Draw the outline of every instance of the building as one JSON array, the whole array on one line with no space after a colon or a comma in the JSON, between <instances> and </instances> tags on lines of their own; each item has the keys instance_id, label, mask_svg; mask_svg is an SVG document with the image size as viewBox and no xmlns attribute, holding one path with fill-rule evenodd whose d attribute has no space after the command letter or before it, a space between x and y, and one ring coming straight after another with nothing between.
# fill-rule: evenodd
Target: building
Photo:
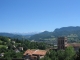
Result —
<instances>
[{"instance_id":1,"label":"building","mask_svg":"<svg viewBox=\"0 0 80 60\"><path fill-rule=\"evenodd\" d=\"M80 47L80 43L67 43L69 44L65 47L72 46L73 46L74 50L77 52L78 52Z\"/></svg>"},{"instance_id":2,"label":"building","mask_svg":"<svg viewBox=\"0 0 80 60\"><path fill-rule=\"evenodd\" d=\"M16 48L15 44L14 46L13 44L13 48Z\"/></svg>"},{"instance_id":3,"label":"building","mask_svg":"<svg viewBox=\"0 0 80 60\"><path fill-rule=\"evenodd\" d=\"M23 51L23 47L19 47L19 50L22 51Z\"/></svg>"},{"instance_id":4,"label":"building","mask_svg":"<svg viewBox=\"0 0 80 60\"><path fill-rule=\"evenodd\" d=\"M38 60L44 57L45 56L47 51L45 50L37 50L39 49L35 50L37 49L31 49L33 50L27 49L29 50L26 50L24 54L23 54L25 59L30 60Z\"/></svg>"},{"instance_id":5,"label":"building","mask_svg":"<svg viewBox=\"0 0 80 60\"><path fill-rule=\"evenodd\" d=\"M0 57L3 57L4 55L4 53L0 53Z\"/></svg>"},{"instance_id":6,"label":"building","mask_svg":"<svg viewBox=\"0 0 80 60\"><path fill-rule=\"evenodd\" d=\"M58 49L65 49L65 47L67 44L67 37L59 37L58 40Z\"/></svg>"},{"instance_id":7,"label":"building","mask_svg":"<svg viewBox=\"0 0 80 60\"><path fill-rule=\"evenodd\" d=\"M68 47L70 46L74 46L73 47L76 52L78 52L80 47L80 43L67 43L67 37L59 37L58 40L58 45L57 43L58 47L58 50L62 49L63 50Z\"/></svg>"},{"instance_id":8,"label":"building","mask_svg":"<svg viewBox=\"0 0 80 60\"><path fill-rule=\"evenodd\" d=\"M15 44L15 41L12 41L13 44Z\"/></svg>"},{"instance_id":9,"label":"building","mask_svg":"<svg viewBox=\"0 0 80 60\"><path fill-rule=\"evenodd\" d=\"M20 52L18 49L13 50L17 53Z\"/></svg>"}]
</instances>

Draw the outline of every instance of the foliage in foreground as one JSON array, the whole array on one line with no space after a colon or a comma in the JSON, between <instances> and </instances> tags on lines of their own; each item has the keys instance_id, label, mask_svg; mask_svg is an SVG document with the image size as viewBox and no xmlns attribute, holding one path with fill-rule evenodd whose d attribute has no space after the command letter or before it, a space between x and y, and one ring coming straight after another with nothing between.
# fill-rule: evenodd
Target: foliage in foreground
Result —
<instances>
[{"instance_id":1,"label":"foliage in foreground","mask_svg":"<svg viewBox=\"0 0 80 60\"><path fill-rule=\"evenodd\" d=\"M45 57L40 60L75 60L76 58L75 54L76 56L76 54L73 48L74 47L69 47L64 50L58 50L57 52L53 50L51 50L47 53Z\"/></svg>"}]
</instances>

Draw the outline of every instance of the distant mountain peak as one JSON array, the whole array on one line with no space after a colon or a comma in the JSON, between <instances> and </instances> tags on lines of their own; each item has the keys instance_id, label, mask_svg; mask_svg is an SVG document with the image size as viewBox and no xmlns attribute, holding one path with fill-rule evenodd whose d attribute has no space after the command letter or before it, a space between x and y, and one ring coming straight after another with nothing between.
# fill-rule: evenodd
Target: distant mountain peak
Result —
<instances>
[{"instance_id":1,"label":"distant mountain peak","mask_svg":"<svg viewBox=\"0 0 80 60\"><path fill-rule=\"evenodd\" d=\"M66 27L56 28L53 32L45 31L41 33L37 34L36 34L32 36L31 36L30 40L31 39L39 40L40 37L42 39L51 38L51 36L57 37L64 36L68 36L72 34L77 36L80 37L80 26L68 26L70 27Z\"/></svg>"}]
</instances>

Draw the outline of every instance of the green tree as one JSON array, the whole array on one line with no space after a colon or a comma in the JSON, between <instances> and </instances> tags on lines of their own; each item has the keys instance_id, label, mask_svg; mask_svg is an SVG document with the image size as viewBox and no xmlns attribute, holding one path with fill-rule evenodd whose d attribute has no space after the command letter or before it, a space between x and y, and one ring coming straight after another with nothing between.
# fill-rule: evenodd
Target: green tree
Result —
<instances>
[{"instance_id":1,"label":"green tree","mask_svg":"<svg viewBox=\"0 0 80 60\"><path fill-rule=\"evenodd\" d=\"M79 52L78 52L76 60L80 60L80 49L79 47Z\"/></svg>"},{"instance_id":2,"label":"green tree","mask_svg":"<svg viewBox=\"0 0 80 60\"><path fill-rule=\"evenodd\" d=\"M60 60L64 60L64 52L66 51L60 50L57 52L58 58Z\"/></svg>"},{"instance_id":3,"label":"green tree","mask_svg":"<svg viewBox=\"0 0 80 60\"><path fill-rule=\"evenodd\" d=\"M65 54L64 57L65 55L65 60L74 60L75 58L75 54L76 54L73 47L71 45L69 48L68 46L65 50Z\"/></svg>"}]
</instances>

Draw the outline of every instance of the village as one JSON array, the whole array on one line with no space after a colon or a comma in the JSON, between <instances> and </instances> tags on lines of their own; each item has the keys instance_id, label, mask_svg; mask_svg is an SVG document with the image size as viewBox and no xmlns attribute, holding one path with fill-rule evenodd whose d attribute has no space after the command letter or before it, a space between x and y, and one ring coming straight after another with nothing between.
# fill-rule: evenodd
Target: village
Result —
<instances>
[{"instance_id":1,"label":"village","mask_svg":"<svg viewBox=\"0 0 80 60\"><path fill-rule=\"evenodd\" d=\"M16 60L14 59L22 60L20 59L25 60L39 60L43 59L50 50L56 51L56 52L60 50L65 51L66 48L72 46L73 47L75 52L76 52L76 55L79 51L80 45L79 43L68 43L67 38L68 37L58 37L57 40L57 45L52 46L54 47L50 46L46 49L28 49L24 50L24 47L20 46L18 48L15 44L17 43L13 40L9 39L9 41L11 41L13 49L13 50L15 53L19 53L23 51L24 51L22 55L22 58L16 58L16 57L11 59ZM3 57L5 56L5 53L3 51L1 54L0 52L0 57ZM7 49L11 48L9 47L9 46L5 48ZM32 42L32 41L31 40L31 42ZM34 42L34 41L33 40L33 42ZM53 54L54 54L54 53L53 52ZM3 58L1 58L1 59L2 59Z\"/></svg>"}]
</instances>

